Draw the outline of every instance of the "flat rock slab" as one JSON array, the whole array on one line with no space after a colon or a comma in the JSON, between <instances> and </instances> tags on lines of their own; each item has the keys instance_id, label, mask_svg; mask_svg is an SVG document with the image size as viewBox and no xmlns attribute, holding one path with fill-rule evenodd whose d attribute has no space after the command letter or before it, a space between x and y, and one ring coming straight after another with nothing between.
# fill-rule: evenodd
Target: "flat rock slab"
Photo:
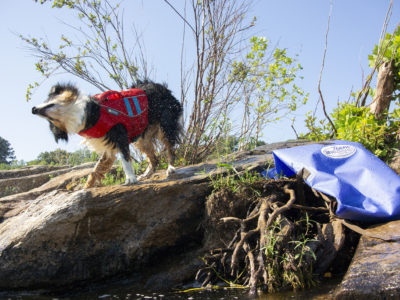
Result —
<instances>
[{"instance_id":1,"label":"flat rock slab","mask_svg":"<svg viewBox=\"0 0 400 300\"><path fill-rule=\"evenodd\" d=\"M33 189L38 188L50 181L54 182L53 178L54 179L63 174L65 174L79 170L86 169L90 169L94 167L94 163L86 163L81 165L73 167L65 166L60 167L40 166L36 166L24 168L20 170L19 169L0 172L0 198L3 197L33 190Z\"/></svg>"},{"instance_id":2,"label":"flat rock slab","mask_svg":"<svg viewBox=\"0 0 400 300\"><path fill-rule=\"evenodd\" d=\"M66 169L69 167L67 166L58 166L38 165L33 165L35 166L30 166L16 169L8 170L1 170L0 173L0 179L21 178L21 177L30 176L38 174L50 172L59 170Z\"/></svg>"},{"instance_id":3,"label":"flat rock slab","mask_svg":"<svg viewBox=\"0 0 400 300\"><path fill-rule=\"evenodd\" d=\"M47 181L40 186L27 191L2 197L0 199L0 223L11 217L17 215L25 209L31 201L44 194L55 190L68 189L68 185L81 179L89 175L93 168L93 164L86 164L83 165L67 169L62 169L63 173ZM29 175L28 176L24 176L18 181L20 185L27 177L28 180L37 175ZM0 178L0 188L2 181ZM4 179L7 180L14 180L12 179ZM65 170L69 171L65 173Z\"/></svg>"},{"instance_id":4,"label":"flat rock slab","mask_svg":"<svg viewBox=\"0 0 400 300\"><path fill-rule=\"evenodd\" d=\"M400 221L394 221L368 229L371 233L378 234L392 240L386 241L362 236L355 254L347 272L335 295L335 299L400 299Z\"/></svg>"}]
</instances>

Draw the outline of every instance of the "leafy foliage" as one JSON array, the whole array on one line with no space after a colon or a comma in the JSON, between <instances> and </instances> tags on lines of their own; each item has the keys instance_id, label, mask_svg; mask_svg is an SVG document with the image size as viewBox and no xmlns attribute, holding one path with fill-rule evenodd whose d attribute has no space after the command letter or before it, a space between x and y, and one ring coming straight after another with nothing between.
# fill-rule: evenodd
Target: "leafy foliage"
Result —
<instances>
[{"instance_id":1,"label":"leafy foliage","mask_svg":"<svg viewBox=\"0 0 400 300\"><path fill-rule=\"evenodd\" d=\"M375 65L379 65L385 62L393 62L394 83L394 87L395 93L393 96L393 100L400 100L400 26L398 26L392 35L387 33L384 38L379 45L375 45L372 54L368 56L369 64L372 69Z\"/></svg>"},{"instance_id":2,"label":"leafy foliage","mask_svg":"<svg viewBox=\"0 0 400 300\"><path fill-rule=\"evenodd\" d=\"M392 112L387 115L387 118L377 119L373 113L371 113L368 107L359 107L351 103L340 103L331 115L332 119L337 130L335 138L357 142L361 143L370 151L380 158L386 161L394 154L395 148L399 146L399 142L397 138L397 134L400 129L400 107L395 108ZM309 114L306 120L306 125L310 132L301 137L317 141L327 140L331 135L332 127L327 123L321 120L319 126L315 125L316 119Z\"/></svg>"},{"instance_id":3,"label":"leafy foliage","mask_svg":"<svg viewBox=\"0 0 400 300\"><path fill-rule=\"evenodd\" d=\"M114 174L110 172L106 173L104 178L102 180L102 182L101 182L103 186L107 186L123 184L125 181L125 174L123 171L122 165L120 164L119 164L116 170L115 174Z\"/></svg>"},{"instance_id":4,"label":"leafy foliage","mask_svg":"<svg viewBox=\"0 0 400 300\"><path fill-rule=\"evenodd\" d=\"M36 159L32 161L28 162L28 165L73 165L71 166L79 165L86 162L92 162L98 160L98 155L94 152L89 151L91 150L85 149L81 149L71 153L61 149L57 149L49 152L44 152L40 153Z\"/></svg>"},{"instance_id":5,"label":"leafy foliage","mask_svg":"<svg viewBox=\"0 0 400 300\"><path fill-rule=\"evenodd\" d=\"M354 101L347 103L339 103L338 105L330 115L337 132L335 134L331 125L322 120L317 125L318 119L309 112L306 116L306 126L309 132L301 137L316 141L320 141L332 138L347 140L361 143L369 150L384 161L388 161L398 149L400 145L398 135L400 131L400 111L399 102L396 103L396 107L385 113L383 117L377 118L364 103L359 104L361 92L353 93ZM386 34L384 38L379 45L375 45L371 55L368 56L370 68L375 68L386 62L392 62L395 81L395 86L392 99L396 99L400 100L400 26L396 28L393 34ZM375 91L368 88L370 96L374 96ZM370 84L371 80L371 74L367 80L366 85Z\"/></svg>"},{"instance_id":6,"label":"leafy foliage","mask_svg":"<svg viewBox=\"0 0 400 300\"><path fill-rule=\"evenodd\" d=\"M314 141L321 141L329 139L332 135L332 128L329 123L326 123L325 120L319 120L319 122L317 118L311 111L306 114L305 124L306 122L306 128L310 131L306 134L301 134L300 137ZM318 121L319 125L315 123L317 123Z\"/></svg>"},{"instance_id":7,"label":"leafy foliage","mask_svg":"<svg viewBox=\"0 0 400 300\"><path fill-rule=\"evenodd\" d=\"M13 148L12 148L10 143L5 139L1 137L0 138L0 164L10 165L13 160L15 160L15 157Z\"/></svg>"},{"instance_id":8,"label":"leafy foliage","mask_svg":"<svg viewBox=\"0 0 400 300\"><path fill-rule=\"evenodd\" d=\"M229 80L243 82L243 99L242 136L244 139L254 137L256 143L261 136L261 132L269 122L276 121L296 110L299 104L306 104L309 95L296 85L296 81L299 77L298 72L302 70L302 66L293 58L287 55L287 49L282 49L276 48L271 51L269 49L269 41L264 37L259 37L255 36L250 39L250 50L242 61L235 60L232 65L232 69Z\"/></svg>"}]
</instances>

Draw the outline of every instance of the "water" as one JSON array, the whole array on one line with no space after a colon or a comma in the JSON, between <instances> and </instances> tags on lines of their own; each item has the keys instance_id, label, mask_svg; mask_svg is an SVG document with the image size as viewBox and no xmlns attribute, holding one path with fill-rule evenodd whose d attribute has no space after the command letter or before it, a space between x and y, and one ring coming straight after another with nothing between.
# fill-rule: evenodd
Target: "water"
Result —
<instances>
[{"instance_id":1,"label":"water","mask_svg":"<svg viewBox=\"0 0 400 300\"><path fill-rule=\"evenodd\" d=\"M257 297L249 297L247 289L234 289L222 288L218 290L198 290L187 292L168 292L164 293L144 292L139 292L135 289L131 290L128 286L97 289L93 291L75 291L72 293L66 293L62 295L44 296L42 291L34 292L0 294L0 300L90 300L170 300L233 300L237 299L242 300L289 300L312 299L316 300L321 299L328 299L332 298L332 292L341 280L339 279L332 279L325 282L318 287L306 291L296 292L285 292L261 295Z\"/></svg>"}]
</instances>

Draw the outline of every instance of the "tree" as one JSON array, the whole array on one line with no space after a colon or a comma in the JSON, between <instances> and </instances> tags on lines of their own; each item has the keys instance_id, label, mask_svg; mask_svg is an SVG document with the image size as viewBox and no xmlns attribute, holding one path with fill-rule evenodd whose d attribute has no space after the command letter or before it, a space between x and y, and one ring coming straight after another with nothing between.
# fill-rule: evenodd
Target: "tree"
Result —
<instances>
[{"instance_id":1,"label":"tree","mask_svg":"<svg viewBox=\"0 0 400 300\"><path fill-rule=\"evenodd\" d=\"M390 102L396 99L400 99L400 26L398 26L393 34L386 34L384 39L380 41L379 45L375 45L373 52L369 57L370 66L378 70L376 90L372 91L373 96L373 100L370 106L371 113L374 113L377 118L381 118L385 112L389 111Z\"/></svg>"},{"instance_id":2,"label":"tree","mask_svg":"<svg viewBox=\"0 0 400 300\"><path fill-rule=\"evenodd\" d=\"M35 160L28 163L31 165L35 164L54 165L79 165L86 162L92 162L97 161L99 157L96 153L91 151L86 148L84 148L71 153L61 149L57 149L53 151L49 151L41 152Z\"/></svg>"},{"instance_id":3,"label":"tree","mask_svg":"<svg viewBox=\"0 0 400 300\"><path fill-rule=\"evenodd\" d=\"M270 117L280 111L280 116L296 109L298 100L305 102L308 96L294 84L296 73L302 67L287 55L285 49L277 49L271 51L271 57L267 57L267 39L254 37L249 42L251 29L257 20L247 17L253 1L219 0L191 0L191 6L192 14L190 18L193 24L188 23L186 19L184 24L189 24L196 49L196 62L194 68L189 70L182 78L193 78L193 99L190 93L182 92L183 103L189 102L193 103L192 109L189 113L186 134L182 149L184 159L191 164L202 160L215 150L222 140L229 140L229 136L238 136L241 141L241 149L251 144L257 145L260 139L262 130L269 121L279 119L278 115ZM246 58L242 60L237 59L247 52ZM242 123L237 116L243 111ZM182 91L190 90L182 87Z\"/></svg>"},{"instance_id":4,"label":"tree","mask_svg":"<svg viewBox=\"0 0 400 300\"><path fill-rule=\"evenodd\" d=\"M0 138L0 164L5 164L10 165L15 158L14 151L9 142L5 139L1 137Z\"/></svg>"},{"instance_id":5,"label":"tree","mask_svg":"<svg viewBox=\"0 0 400 300\"><path fill-rule=\"evenodd\" d=\"M243 51L242 39L245 34L254 24L254 19L250 21L246 17L252 1L218 0L191 0L191 5L193 24L191 28L194 41L196 58L195 65L189 72L193 78L193 97L189 97L188 94L182 93L183 104L190 100L193 105L188 117L187 128L182 150L184 159L191 164L202 160L214 151L216 142L223 136L228 136L231 129L230 122L230 114L237 102L241 82L229 80L229 73L233 59Z\"/></svg>"},{"instance_id":6,"label":"tree","mask_svg":"<svg viewBox=\"0 0 400 300\"><path fill-rule=\"evenodd\" d=\"M372 72L367 78L360 92L352 93L353 101L338 103L338 106L330 115L333 121L327 125L323 119L317 126L315 116L308 115L306 119L306 125L310 132L302 137L319 141L330 138L343 139L362 143L366 148L384 161L389 161L397 151L400 146L400 140L399 136L400 128L400 103L397 101L397 107L389 110L390 103L394 100L400 100L400 25L395 30L393 34L385 34L368 58ZM371 84L373 76L376 70L378 70L377 83L376 89L371 88ZM367 99L370 94L372 97L372 103L367 106ZM332 130L334 125L336 130Z\"/></svg>"},{"instance_id":7,"label":"tree","mask_svg":"<svg viewBox=\"0 0 400 300\"><path fill-rule=\"evenodd\" d=\"M68 164L71 165L79 165L88 162L93 162L98 161L99 157L96 153L91 151L87 148L84 148L68 154Z\"/></svg>"},{"instance_id":8,"label":"tree","mask_svg":"<svg viewBox=\"0 0 400 300\"><path fill-rule=\"evenodd\" d=\"M296 110L299 103L304 105L308 99L308 95L296 85L297 72L302 69L301 65L296 62L296 60L288 56L286 49L275 48L269 54L268 49L268 40L264 37L257 37L255 36L250 39L251 46L250 50L242 61L234 61L230 80L242 82L242 96L245 100L242 104L242 119L239 150L243 150L250 141L257 144L262 135L262 131L269 122L277 121L281 118Z\"/></svg>"},{"instance_id":9,"label":"tree","mask_svg":"<svg viewBox=\"0 0 400 300\"><path fill-rule=\"evenodd\" d=\"M68 160L68 152L64 150L60 149L56 149L56 150L48 152L43 152L39 154L37 158L34 162L35 164L56 165L66 165Z\"/></svg>"}]
</instances>

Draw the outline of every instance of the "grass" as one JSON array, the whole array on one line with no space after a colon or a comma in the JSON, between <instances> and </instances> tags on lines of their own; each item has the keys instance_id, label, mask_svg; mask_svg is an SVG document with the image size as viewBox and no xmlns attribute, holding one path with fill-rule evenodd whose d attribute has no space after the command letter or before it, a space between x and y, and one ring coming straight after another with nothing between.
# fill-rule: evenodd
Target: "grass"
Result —
<instances>
[{"instance_id":1,"label":"grass","mask_svg":"<svg viewBox=\"0 0 400 300\"><path fill-rule=\"evenodd\" d=\"M227 172L221 172L216 175L209 174L209 178L214 191L221 189L226 188L230 190L234 193L238 192L241 185L251 185L256 181L262 179L261 175L255 172L251 172L247 169L241 172L236 169L233 162L231 163L217 163L217 166L219 169L224 168Z\"/></svg>"},{"instance_id":2,"label":"grass","mask_svg":"<svg viewBox=\"0 0 400 300\"><path fill-rule=\"evenodd\" d=\"M312 226L313 221L309 219L307 212L304 218L299 220L294 225L298 228L293 229L300 232L294 239L288 241L286 245L282 247L282 243L279 241L282 230L281 221L283 220L278 218L267 232L268 239L263 249L266 257L266 268L268 272L269 281L268 286L269 291L277 291L285 287L290 287L294 290L309 288L316 285L313 275L312 263L309 261L316 261L316 256L309 243L318 241L309 237L309 232ZM303 258L307 257L307 263Z\"/></svg>"}]
</instances>

